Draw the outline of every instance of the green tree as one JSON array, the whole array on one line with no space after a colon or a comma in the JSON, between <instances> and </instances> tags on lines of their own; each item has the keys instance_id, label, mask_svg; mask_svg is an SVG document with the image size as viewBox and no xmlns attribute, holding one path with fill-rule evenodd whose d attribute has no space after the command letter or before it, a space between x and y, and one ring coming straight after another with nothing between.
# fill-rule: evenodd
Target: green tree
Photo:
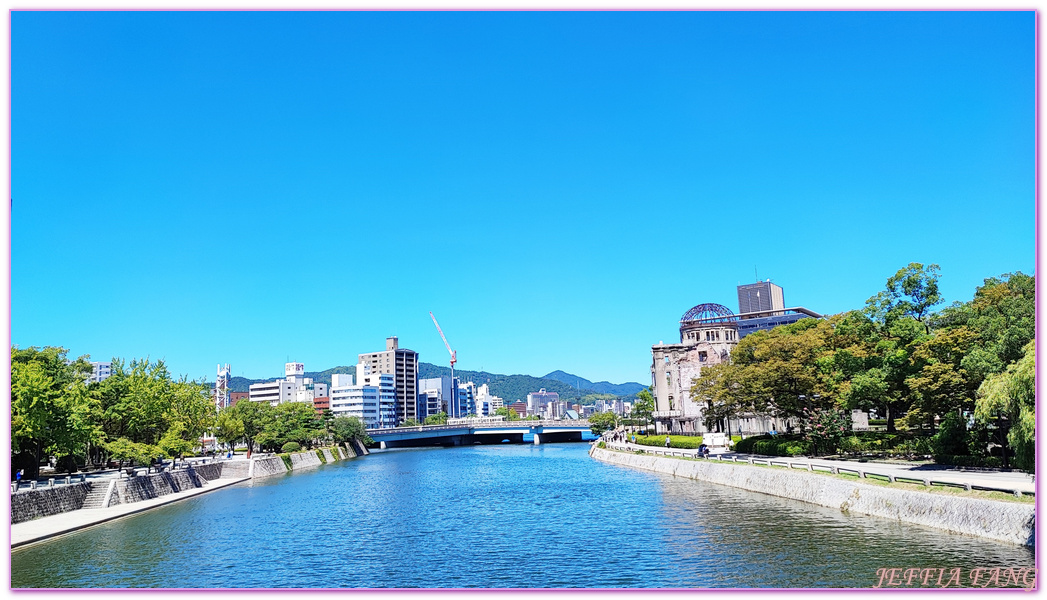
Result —
<instances>
[{"instance_id":1,"label":"green tree","mask_svg":"<svg viewBox=\"0 0 1047 600\"><path fill-rule=\"evenodd\" d=\"M219 412L216 422L216 437L220 443L228 444L231 448L235 448L236 444L244 438L244 423L239 419L227 408ZM248 403L248 400L243 401Z\"/></svg>"},{"instance_id":2,"label":"green tree","mask_svg":"<svg viewBox=\"0 0 1047 600\"><path fill-rule=\"evenodd\" d=\"M238 420L243 430L242 437L247 446L247 458L251 457L255 443L259 441L259 437L269 430L270 424L277 417L274 408L266 402L255 402L247 400L241 400L231 407L226 409L232 418Z\"/></svg>"},{"instance_id":3,"label":"green tree","mask_svg":"<svg viewBox=\"0 0 1047 600\"><path fill-rule=\"evenodd\" d=\"M182 457L186 454L191 452L199 445L198 440L187 434L185 424L179 421L174 423L164 434L157 443L157 447L163 455L171 457Z\"/></svg>"},{"instance_id":4,"label":"green tree","mask_svg":"<svg viewBox=\"0 0 1047 600\"><path fill-rule=\"evenodd\" d=\"M514 421L521 420L516 410L510 407L503 407L498 408L495 412L495 416L504 416L506 419L506 421Z\"/></svg>"},{"instance_id":5,"label":"green tree","mask_svg":"<svg viewBox=\"0 0 1047 600\"><path fill-rule=\"evenodd\" d=\"M590 415L588 419L593 434L598 436L607 431L613 430L618 426L620 421L619 417L612 412L603 412Z\"/></svg>"},{"instance_id":6,"label":"green tree","mask_svg":"<svg viewBox=\"0 0 1047 600\"><path fill-rule=\"evenodd\" d=\"M984 285L977 288L973 299L965 303L957 303L943 311L937 318L937 327L942 329L965 328L974 335L974 342L963 358L961 365L968 373L975 388L990 375L1003 372L1009 364L1016 362L1022 358L1025 345L1035 337L1035 278L1018 272L984 280Z\"/></svg>"},{"instance_id":7,"label":"green tree","mask_svg":"<svg viewBox=\"0 0 1047 600\"><path fill-rule=\"evenodd\" d=\"M279 448L284 444L291 441L299 443L302 447L311 448L315 439L320 436L322 430L316 414L315 409L311 403L297 402L286 402L276 406L274 412L274 418L268 422L266 428L262 431L265 435L258 438L261 443L264 439L264 445L273 448Z\"/></svg>"},{"instance_id":8,"label":"green tree","mask_svg":"<svg viewBox=\"0 0 1047 600\"><path fill-rule=\"evenodd\" d=\"M352 416L338 416L333 419L331 425L332 434L333 438L336 443L345 443L355 439L365 444L373 444L373 439L367 434L365 425L359 418Z\"/></svg>"},{"instance_id":9,"label":"green tree","mask_svg":"<svg viewBox=\"0 0 1047 600\"><path fill-rule=\"evenodd\" d=\"M45 454L58 456L85 455L90 444L99 442L104 438L91 417L93 409L92 400L85 384L85 377L92 371L87 356L66 363L66 349L54 347L20 349L16 346L11 349L11 439L13 453L21 452L24 459L19 464L30 478L37 476L39 463Z\"/></svg>"},{"instance_id":10,"label":"green tree","mask_svg":"<svg viewBox=\"0 0 1047 600\"><path fill-rule=\"evenodd\" d=\"M935 417L954 411L972 409L976 389L967 372L961 365L974 340L974 336L967 327L937 330L933 336L923 336L911 345L911 373L904 382L910 393L910 408L905 420L907 426L921 426L926 423L933 430Z\"/></svg>"},{"instance_id":11,"label":"green tree","mask_svg":"<svg viewBox=\"0 0 1047 600\"><path fill-rule=\"evenodd\" d=\"M652 390L649 388L638 392L636 401L632 405L629 417L634 424L638 422L641 427L646 428L651 421L655 406Z\"/></svg>"},{"instance_id":12,"label":"green tree","mask_svg":"<svg viewBox=\"0 0 1047 600\"><path fill-rule=\"evenodd\" d=\"M120 438L106 444L106 447L112 457L120 462L122 467L123 461L130 461L131 465L138 464L147 464L153 459L161 455L162 451L153 445L130 441L126 438Z\"/></svg>"},{"instance_id":13,"label":"green tree","mask_svg":"<svg viewBox=\"0 0 1047 600\"><path fill-rule=\"evenodd\" d=\"M1010 427L1005 440L1013 452L1015 466L1030 473L1035 471L1035 341L1026 344L1022 359L1008 367L1004 373L994 375L985 380L979 390L975 411L976 418L983 423L994 425L1002 431L1005 425Z\"/></svg>"},{"instance_id":14,"label":"green tree","mask_svg":"<svg viewBox=\"0 0 1047 600\"><path fill-rule=\"evenodd\" d=\"M427 416L424 421L424 425L447 425L448 416L445 412L440 412L433 415Z\"/></svg>"},{"instance_id":15,"label":"green tree","mask_svg":"<svg viewBox=\"0 0 1047 600\"><path fill-rule=\"evenodd\" d=\"M930 333L931 309L943 301L938 289L939 266L935 264L927 266L914 262L897 272L887 280L886 289L867 301L867 309L874 320L888 324L903 318L913 318L924 327L926 333Z\"/></svg>"},{"instance_id":16,"label":"green tree","mask_svg":"<svg viewBox=\"0 0 1047 600\"><path fill-rule=\"evenodd\" d=\"M950 412L942 419L940 429L932 440L932 447L935 455L968 455L968 435L966 420L957 412Z\"/></svg>"}]
</instances>

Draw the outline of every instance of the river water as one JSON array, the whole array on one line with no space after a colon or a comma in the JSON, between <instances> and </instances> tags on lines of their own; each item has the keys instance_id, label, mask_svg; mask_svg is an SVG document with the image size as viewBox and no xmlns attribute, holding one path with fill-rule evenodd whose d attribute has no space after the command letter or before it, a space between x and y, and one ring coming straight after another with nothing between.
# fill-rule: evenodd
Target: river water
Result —
<instances>
[{"instance_id":1,"label":"river water","mask_svg":"<svg viewBox=\"0 0 1047 600\"><path fill-rule=\"evenodd\" d=\"M868 587L878 584L877 568L1033 567L1033 550L834 510L722 486L605 464L589 458L586 443L390 450L309 470L244 483L12 552L12 587L306 588L443 587L519 588Z\"/></svg>"}]
</instances>

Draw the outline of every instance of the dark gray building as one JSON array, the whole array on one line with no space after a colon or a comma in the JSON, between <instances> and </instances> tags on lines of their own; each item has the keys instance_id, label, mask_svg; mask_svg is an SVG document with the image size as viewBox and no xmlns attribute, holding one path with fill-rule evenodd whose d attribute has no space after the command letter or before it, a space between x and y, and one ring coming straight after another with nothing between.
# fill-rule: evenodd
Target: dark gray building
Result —
<instances>
[{"instance_id":1,"label":"dark gray building","mask_svg":"<svg viewBox=\"0 0 1047 600\"><path fill-rule=\"evenodd\" d=\"M737 286L739 314L770 312L779 311L785 309L783 288L768 281L741 285Z\"/></svg>"}]
</instances>

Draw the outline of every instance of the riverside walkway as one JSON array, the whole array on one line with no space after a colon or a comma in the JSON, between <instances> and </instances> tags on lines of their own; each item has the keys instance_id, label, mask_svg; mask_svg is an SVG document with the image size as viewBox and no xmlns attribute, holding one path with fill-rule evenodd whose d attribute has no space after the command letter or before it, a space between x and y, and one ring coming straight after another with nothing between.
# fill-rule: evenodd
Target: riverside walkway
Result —
<instances>
[{"instance_id":1,"label":"riverside walkway","mask_svg":"<svg viewBox=\"0 0 1047 600\"><path fill-rule=\"evenodd\" d=\"M195 496L249 480L246 476L241 478L218 479L209 481L203 487L190 489L128 504L121 504L105 508L80 509L11 525L11 549L16 548L117 519L133 515L163 505L187 499Z\"/></svg>"},{"instance_id":2,"label":"riverside walkway","mask_svg":"<svg viewBox=\"0 0 1047 600\"><path fill-rule=\"evenodd\" d=\"M126 504L119 504L104 508L83 508L13 524L10 529L12 549L41 541L103 523L133 515L160 506L183 500L205 493L233 485L251 479L247 477L232 477L206 481L203 486ZM118 468L85 475L85 480L97 484L104 484L110 480L124 478L124 474ZM224 462L224 458L208 458L182 461L179 466L208 464L214 462ZM37 489L44 489L44 480L37 480ZM71 477L74 484L80 481L80 474ZM55 478L60 488L64 477ZM22 482L23 488L28 490L29 482Z\"/></svg>"},{"instance_id":3,"label":"riverside walkway","mask_svg":"<svg viewBox=\"0 0 1047 600\"><path fill-rule=\"evenodd\" d=\"M1020 472L969 470L959 467L906 463L866 462L851 460L838 460L798 457L782 457L721 451L710 455L709 460L720 460L736 462L748 462L752 459L758 464L766 464L769 460L771 465L824 472L840 471L856 474L861 473L894 477L912 483L931 482L1009 492L1019 491L1023 494L1036 494L1035 478L1031 474ZM649 446L624 442L607 442L607 448L632 452L640 450L650 454L691 458L697 458L698 450Z\"/></svg>"}]
</instances>

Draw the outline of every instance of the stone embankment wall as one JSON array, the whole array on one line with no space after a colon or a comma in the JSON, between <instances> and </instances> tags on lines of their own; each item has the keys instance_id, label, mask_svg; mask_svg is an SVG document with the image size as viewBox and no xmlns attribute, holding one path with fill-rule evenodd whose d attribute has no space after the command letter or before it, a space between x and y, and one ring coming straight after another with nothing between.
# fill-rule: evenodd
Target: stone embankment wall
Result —
<instances>
[{"instance_id":1,"label":"stone embankment wall","mask_svg":"<svg viewBox=\"0 0 1047 600\"><path fill-rule=\"evenodd\" d=\"M290 455L293 470L299 470L308 467L323 465L315 451L306 451L308 452L295 453Z\"/></svg>"},{"instance_id":2,"label":"stone embankment wall","mask_svg":"<svg viewBox=\"0 0 1047 600\"><path fill-rule=\"evenodd\" d=\"M86 497L92 488L92 484L86 482L76 484L64 485L53 488L41 488L14 493L11 497L11 524L19 523L41 517L54 515L82 508Z\"/></svg>"},{"instance_id":3,"label":"stone embankment wall","mask_svg":"<svg viewBox=\"0 0 1047 600\"><path fill-rule=\"evenodd\" d=\"M202 465L195 465L191 468L198 476L208 481L225 477L230 478L235 477L228 473L230 464L227 462L216 462ZM246 468L245 473L242 477L246 477Z\"/></svg>"},{"instance_id":4,"label":"stone embankment wall","mask_svg":"<svg viewBox=\"0 0 1047 600\"><path fill-rule=\"evenodd\" d=\"M249 460L231 460L193 466L188 469L116 480L115 488L103 507L136 502L205 486L208 481L224 478L231 479L268 476L288 473L288 468L280 456ZM21 491L11 495L11 524L71 511L83 508L85 499L95 486L102 486L103 492L110 481L100 481ZM313 467L323 464L315 450L290 455L295 470ZM337 460L331 450L324 448L323 453L329 463ZM350 446L349 459L358 456ZM339 458L346 458L346 453L339 448Z\"/></svg>"},{"instance_id":5,"label":"stone embankment wall","mask_svg":"<svg viewBox=\"0 0 1047 600\"><path fill-rule=\"evenodd\" d=\"M250 476L250 471L251 461L245 460L228 460L218 464L221 468L220 472L222 477L229 478L245 478ZM213 477L206 476L209 480Z\"/></svg>"},{"instance_id":6,"label":"stone embankment wall","mask_svg":"<svg viewBox=\"0 0 1047 600\"><path fill-rule=\"evenodd\" d=\"M254 459L251 471L251 477L255 478L287 473L288 469L282 458L277 456L266 458Z\"/></svg>"},{"instance_id":7,"label":"stone embankment wall","mask_svg":"<svg viewBox=\"0 0 1047 600\"><path fill-rule=\"evenodd\" d=\"M355 449L356 456L365 456L369 454L369 451L363 443L358 440L353 439L351 443L351 447Z\"/></svg>"},{"instance_id":8,"label":"stone embankment wall","mask_svg":"<svg viewBox=\"0 0 1047 600\"><path fill-rule=\"evenodd\" d=\"M127 479L118 480L116 490L121 503L131 503L175 493L189 489L202 487L207 480L196 473L196 468L181 471L167 472L152 475L138 476Z\"/></svg>"},{"instance_id":9,"label":"stone embankment wall","mask_svg":"<svg viewBox=\"0 0 1047 600\"><path fill-rule=\"evenodd\" d=\"M891 519L999 541L1032 546L1034 542L1035 509L1033 505L912 491L849 481L819 474L712 461L697 461L619 452L594 447L590 451L591 457L605 462L725 485L858 513Z\"/></svg>"}]
</instances>

